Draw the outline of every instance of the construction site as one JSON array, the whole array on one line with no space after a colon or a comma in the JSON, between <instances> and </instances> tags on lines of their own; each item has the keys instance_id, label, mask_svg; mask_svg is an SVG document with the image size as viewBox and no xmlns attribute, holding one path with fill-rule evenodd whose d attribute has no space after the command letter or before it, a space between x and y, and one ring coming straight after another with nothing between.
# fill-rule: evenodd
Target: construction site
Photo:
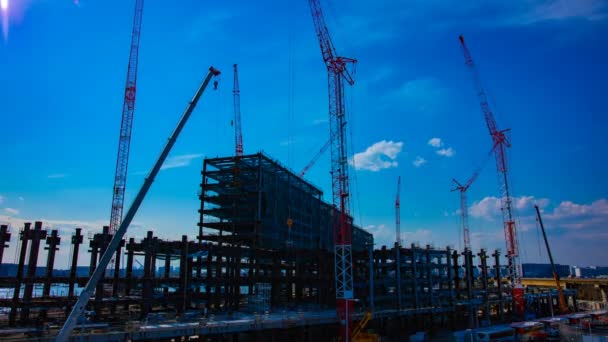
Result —
<instances>
[{"instance_id":1,"label":"construction site","mask_svg":"<svg viewBox=\"0 0 608 342\"><path fill-rule=\"evenodd\" d=\"M390 341L457 340L453 332L467 331L472 341L483 341L481 329L578 312L577 286L564 286L555 269L543 225L542 230L555 278L529 282L523 277L509 176L508 154L511 144L506 129L497 125L464 36L458 36L466 67L475 82L469 96L476 96L490 137L488 159L495 159L506 250L472 250L466 193L482 170L478 166L466 182L453 181L460 196L459 226L454 228L462 233L463 249L404 241L401 229L401 178L396 179L394 243L384 246L376 243L372 234L353 218L349 159L345 89L355 84L353 68L358 60L337 54L324 18L320 0L308 0L312 19L311 34L316 34L328 80L329 129L327 142L299 174L264 152L244 154L237 63L229 72L212 67L192 98L129 208L124 205L129 149L135 104L138 55L144 0L135 0L135 11L109 224L88 237L80 227L62 236L59 229L45 229L43 219L20 226L0 225L0 265L8 265L5 251L12 246L18 256L13 274L0 276L4 296L0 300L0 339L42 341L189 341ZM204 159L199 184L192 184L200 202L198 224L170 239L160 238L150 229L144 238L124 238L128 228L184 126L208 87L218 88L217 76L233 71L234 154ZM331 189L320 189L305 178L306 173L329 149ZM56 259L59 248L69 249L69 271L58 273ZM608 313L598 313L590 322L604 321ZM87 251L87 264L79 263L79 253ZM526 330L515 325L511 335ZM537 219L542 227L541 213L537 207Z\"/></svg>"}]
</instances>

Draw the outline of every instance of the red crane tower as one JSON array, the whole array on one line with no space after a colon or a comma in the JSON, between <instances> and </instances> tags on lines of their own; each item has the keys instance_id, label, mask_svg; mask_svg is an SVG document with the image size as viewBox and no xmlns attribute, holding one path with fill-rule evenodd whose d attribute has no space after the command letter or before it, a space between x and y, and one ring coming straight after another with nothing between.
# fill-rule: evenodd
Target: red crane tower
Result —
<instances>
[{"instance_id":1,"label":"red crane tower","mask_svg":"<svg viewBox=\"0 0 608 342\"><path fill-rule=\"evenodd\" d=\"M354 79L346 66L356 64L356 59L338 56L330 37L323 15L320 0L309 0L311 12L322 55L328 74L330 130L330 137L335 137L331 142L331 157L332 197L334 207L339 210L337 222L334 222L335 268L337 311L341 326L342 341L349 341L351 329L351 313L354 307L352 253L352 246L351 242L352 230L350 208L347 143L344 96L344 81L350 85L354 85Z\"/></svg>"},{"instance_id":2,"label":"red crane tower","mask_svg":"<svg viewBox=\"0 0 608 342\"><path fill-rule=\"evenodd\" d=\"M475 180L476 180L485 164L486 159L483 164L478 167L468 181L463 185L455 179L452 179L456 186L450 191L459 191L460 195L460 202L461 220L463 236L464 244L464 248L467 250L471 250L470 241L470 234L468 222L468 208L466 192ZM492 148L487 156L490 157L495 148Z\"/></svg>"},{"instance_id":3,"label":"red crane tower","mask_svg":"<svg viewBox=\"0 0 608 342\"><path fill-rule=\"evenodd\" d=\"M475 90L479 99L481 110L493 142L496 164L499 180L499 185L503 218L503 222L507 252L509 277L513 286L513 296L517 313L522 316L524 309L523 290L521 283L522 270L519 258L519 254L517 236L517 232L512 211L512 202L508 179L507 154L507 149L511 147L511 143L505 133L509 130L499 130L495 120L473 60L462 35L459 38L464 55L465 62L471 73L474 82Z\"/></svg>"},{"instance_id":4,"label":"red crane tower","mask_svg":"<svg viewBox=\"0 0 608 342\"><path fill-rule=\"evenodd\" d=\"M129 154L131 135L135 105L138 57L143 8L144 0L136 0L131 43L124 98L117 156L113 193L110 223L110 230L113 235L118 228L122 220L122 215L124 203L124 197L126 185Z\"/></svg>"},{"instance_id":5,"label":"red crane tower","mask_svg":"<svg viewBox=\"0 0 608 342\"><path fill-rule=\"evenodd\" d=\"M240 99L240 94L238 78L238 73L237 64L233 64L234 74L233 98L234 114L235 138L235 156L239 157L243 155L243 143L241 125Z\"/></svg>"}]
</instances>

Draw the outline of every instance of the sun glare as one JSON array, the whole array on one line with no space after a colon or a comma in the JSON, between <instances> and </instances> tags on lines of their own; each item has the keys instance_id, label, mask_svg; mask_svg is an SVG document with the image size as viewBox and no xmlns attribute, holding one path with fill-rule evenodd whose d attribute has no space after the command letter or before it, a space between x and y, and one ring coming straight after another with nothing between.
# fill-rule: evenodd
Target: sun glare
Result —
<instances>
[{"instance_id":1,"label":"sun glare","mask_svg":"<svg viewBox=\"0 0 608 342\"><path fill-rule=\"evenodd\" d=\"M9 1L7 0L0 0L0 9L3 9L1 10L5 11L7 10L9 5Z\"/></svg>"}]
</instances>

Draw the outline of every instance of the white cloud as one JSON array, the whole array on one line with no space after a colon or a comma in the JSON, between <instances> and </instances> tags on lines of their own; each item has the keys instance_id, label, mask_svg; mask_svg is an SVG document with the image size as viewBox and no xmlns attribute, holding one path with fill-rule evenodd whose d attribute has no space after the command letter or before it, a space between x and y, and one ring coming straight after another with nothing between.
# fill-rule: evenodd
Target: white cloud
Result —
<instances>
[{"instance_id":1,"label":"white cloud","mask_svg":"<svg viewBox=\"0 0 608 342\"><path fill-rule=\"evenodd\" d=\"M600 199L588 204L578 204L571 201L563 201L551 212L550 212L544 216L546 221L552 223L557 226L567 229L571 229L580 230L591 227L601 228L603 231L608 225L608 199Z\"/></svg>"},{"instance_id":2,"label":"white cloud","mask_svg":"<svg viewBox=\"0 0 608 342\"><path fill-rule=\"evenodd\" d=\"M20 196L19 195L18 200L23 202L24 201L24 197Z\"/></svg>"},{"instance_id":3,"label":"white cloud","mask_svg":"<svg viewBox=\"0 0 608 342\"><path fill-rule=\"evenodd\" d=\"M416 168L420 167L428 162L427 161L427 160L419 156L418 155L412 163Z\"/></svg>"},{"instance_id":4,"label":"white cloud","mask_svg":"<svg viewBox=\"0 0 608 342\"><path fill-rule=\"evenodd\" d=\"M455 152L452 147L447 147L449 148L443 148L436 151L436 154L446 157L452 157L455 153Z\"/></svg>"},{"instance_id":5,"label":"white cloud","mask_svg":"<svg viewBox=\"0 0 608 342\"><path fill-rule=\"evenodd\" d=\"M436 149L436 154L445 157L452 157L455 153L454 149L452 147L448 147L442 148L445 144L443 140L441 138L435 137L430 139L427 143L430 146Z\"/></svg>"},{"instance_id":6,"label":"white cloud","mask_svg":"<svg viewBox=\"0 0 608 342\"><path fill-rule=\"evenodd\" d=\"M439 148L443 146L443 142L442 141L440 138L434 137L436 138L432 138L428 141L428 145L433 146L431 147Z\"/></svg>"},{"instance_id":7,"label":"white cloud","mask_svg":"<svg viewBox=\"0 0 608 342\"><path fill-rule=\"evenodd\" d=\"M373 171L375 172L384 169L398 166L396 159L403 146L403 142L398 142L382 140L382 141L377 142L367 148L364 152L356 153L350 161L350 164L357 169Z\"/></svg>"},{"instance_id":8,"label":"white cloud","mask_svg":"<svg viewBox=\"0 0 608 342\"><path fill-rule=\"evenodd\" d=\"M521 24L531 24L537 22L555 20L562 20L575 18L593 21L600 20L606 18L606 11L607 7L604 1L600 0L578 0L574 1L568 0L552 0L548 1L537 1L537 4L530 10L522 15L518 19Z\"/></svg>"},{"instance_id":9,"label":"white cloud","mask_svg":"<svg viewBox=\"0 0 608 342\"><path fill-rule=\"evenodd\" d=\"M62 173L57 173L55 174L49 174L47 177L47 178L52 179L58 179L67 177L67 175Z\"/></svg>"},{"instance_id":10,"label":"white cloud","mask_svg":"<svg viewBox=\"0 0 608 342\"><path fill-rule=\"evenodd\" d=\"M180 155L168 158L165 162L161 168L161 170L184 167L190 165L191 161L195 159L199 158L203 156L203 154L186 154L184 155Z\"/></svg>"},{"instance_id":11,"label":"white cloud","mask_svg":"<svg viewBox=\"0 0 608 342\"><path fill-rule=\"evenodd\" d=\"M473 217L489 219L488 220L501 218L501 209L502 205L499 197L489 196L475 202L469 206L469 214ZM540 209L547 207L550 202L548 198L537 198L533 196L512 197L512 206L517 212L517 214L526 215L532 215L534 212L534 205L538 205Z\"/></svg>"},{"instance_id":12,"label":"white cloud","mask_svg":"<svg viewBox=\"0 0 608 342\"><path fill-rule=\"evenodd\" d=\"M9 207L5 208L4 207L4 211L9 215L17 215L19 212L19 210L12 208L7 208Z\"/></svg>"},{"instance_id":13,"label":"white cloud","mask_svg":"<svg viewBox=\"0 0 608 342\"><path fill-rule=\"evenodd\" d=\"M544 247L540 247L544 255L535 256L530 250L534 251L538 248L540 241L536 219L536 215L533 204L539 205L545 228L558 263L577 263L586 265L593 264L605 259L605 248L608 237L606 230L608 223L608 199L602 198L589 203L576 203L572 201L563 201L556 205L551 205L549 200L545 198L536 198L532 196L521 196L513 199L521 254L524 259L528 258L529 262L546 262L546 254L544 254ZM486 234L483 238L484 243L491 243L496 246L504 242L504 234L501 222L500 200L495 197L487 197L471 205L470 212L472 217L480 217L493 220L493 223L489 225L492 229L488 231L488 223L475 225L481 227L486 226Z\"/></svg>"},{"instance_id":14,"label":"white cloud","mask_svg":"<svg viewBox=\"0 0 608 342\"><path fill-rule=\"evenodd\" d=\"M500 213L501 204L499 198L492 196L488 196L479 201L474 202L473 204L469 206L469 214L473 217L480 217L488 219L492 219L497 217Z\"/></svg>"}]
</instances>

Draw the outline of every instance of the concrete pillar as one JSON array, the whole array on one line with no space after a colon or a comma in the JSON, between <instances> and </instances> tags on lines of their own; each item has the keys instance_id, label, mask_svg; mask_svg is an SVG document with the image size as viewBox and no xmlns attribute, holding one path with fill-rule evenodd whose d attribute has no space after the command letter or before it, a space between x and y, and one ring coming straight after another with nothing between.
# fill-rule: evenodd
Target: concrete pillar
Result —
<instances>
[{"instance_id":1,"label":"concrete pillar","mask_svg":"<svg viewBox=\"0 0 608 342\"><path fill-rule=\"evenodd\" d=\"M488 273L487 257L487 253L485 249L481 249L477 255L479 256L480 260L481 274L482 286L484 293L484 305L485 307L484 312L485 320L489 323L491 318L490 315L489 292Z\"/></svg>"},{"instance_id":2,"label":"concrete pillar","mask_svg":"<svg viewBox=\"0 0 608 342\"><path fill-rule=\"evenodd\" d=\"M395 242L395 260L396 276L397 306L398 310L402 309L402 292L401 269L401 250L399 242Z\"/></svg>"},{"instance_id":3,"label":"concrete pillar","mask_svg":"<svg viewBox=\"0 0 608 342\"><path fill-rule=\"evenodd\" d=\"M152 267L153 241L153 231L148 231L143 243L144 243L144 270L142 286L142 297L143 305L141 314L143 319L151 310L152 292Z\"/></svg>"},{"instance_id":4,"label":"concrete pillar","mask_svg":"<svg viewBox=\"0 0 608 342\"><path fill-rule=\"evenodd\" d=\"M36 273L37 264L40 245L41 240L46 237L46 231L42 231L42 222L36 220L34 230L30 232L31 236L30 238L32 242L31 244L28 262L27 276L26 279L23 300L23 305L20 317L22 322L25 323L29 320L29 313L31 300L33 295L33 291Z\"/></svg>"},{"instance_id":5,"label":"concrete pillar","mask_svg":"<svg viewBox=\"0 0 608 342\"><path fill-rule=\"evenodd\" d=\"M127 250L127 261L125 278L125 295L129 297L130 293L132 284L132 274L134 258L135 241L134 238L130 238L126 248Z\"/></svg>"},{"instance_id":6,"label":"concrete pillar","mask_svg":"<svg viewBox=\"0 0 608 342\"><path fill-rule=\"evenodd\" d=\"M72 263L71 263L69 284L68 293L68 298L74 298L74 290L77 274L77 270L79 247L83 241L83 237L81 234L81 228L76 228L75 234L72 237L71 242L73 246Z\"/></svg>"},{"instance_id":7,"label":"concrete pillar","mask_svg":"<svg viewBox=\"0 0 608 342\"><path fill-rule=\"evenodd\" d=\"M125 240L123 239L120 243L115 253L115 259L114 270L113 279L112 296L114 297L118 297L119 295L120 272L121 262L121 256L122 258L121 252L122 246L123 248L125 244Z\"/></svg>"},{"instance_id":8,"label":"concrete pillar","mask_svg":"<svg viewBox=\"0 0 608 342\"><path fill-rule=\"evenodd\" d=\"M9 247L8 242L10 241L11 235L11 234L8 229L8 225L0 225L0 264L2 264L4 250Z\"/></svg>"},{"instance_id":9,"label":"concrete pillar","mask_svg":"<svg viewBox=\"0 0 608 342\"><path fill-rule=\"evenodd\" d=\"M52 230L51 236L47 237L46 240L47 247L45 247L45 250L48 250L47 262L46 267L45 282L42 295L46 297L50 295L55 257L56 252L60 243L60 238L57 230Z\"/></svg>"},{"instance_id":10,"label":"concrete pillar","mask_svg":"<svg viewBox=\"0 0 608 342\"><path fill-rule=\"evenodd\" d=\"M24 224L24 227L20 234L21 246L17 270L15 285L13 295L13 301L10 313L9 314L9 325L14 326L16 322L17 309L19 306L19 302L21 286L23 281L24 267L25 262L28 243L30 236L30 231L31 223L28 222Z\"/></svg>"},{"instance_id":11,"label":"concrete pillar","mask_svg":"<svg viewBox=\"0 0 608 342\"><path fill-rule=\"evenodd\" d=\"M495 279L497 288L497 293L499 301L499 320L502 322L504 319L504 305L503 294L502 277L501 273L500 254L499 250L495 250L495 251L492 255L494 258Z\"/></svg>"},{"instance_id":12,"label":"concrete pillar","mask_svg":"<svg viewBox=\"0 0 608 342\"><path fill-rule=\"evenodd\" d=\"M178 310L178 313L183 313L186 309L187 284L188 273L187 257L188 255L188 240L187 235L183 235L182 237L180 261L180 281L179 294L180 302L177 306ZM210 277L209 273L207 277Z\"/></svg>"},{"instance_id":13,"label":"concrete pillar","mask_svg":"<svg viewBox=\"0 0 608 342\"><path fill-rule=\"evenodd\" d=\"M46 237L46 242L47 246L44 250L48 250L46 267L45 274L45 278L43 290L43 297L49 297L52 283L53 271L56 251L58 250L58 246L60 243L60 238L57 230L52 230L51 235ZM46 310L42 310L40 314L41 318L46 318L47 312Z\"/></svg>"},{"instance_id":14,"label":"concrete pillar","mask_svg":"<svg viewBox=\"0 0 608 342\"><path fill-rule=\"evenodd\" d=\"M472 294L473 290L473 264L472 252L468 249L466 247L463 253L465 269L466 285L467 297L469 313L469 321L468 328L472 329L476 328L476 310L473 304L473 298Z\"/></svg>"},{"instance_id":15,"label":"concrete pillar","mask_svg":"<svg viewBox=\"0 0 608 342\"><path fill-rule=\"evenodd\" d=\"M101 234L95 234L94 238L95 239L99 254L95 256L100 260L107 248L112 237L109 230L109 226L104 226ZM95 302L96 300L95 310L98 316L100 313L101 307L101 303L103 299L104 295L104 285L106 277L106 272L104 272L102 277L98 283L95 292ZM94 265L98 266L97 265L98 260L96 260Z\"/></svg>"},{"instance_id":16,"label":"concrete pillar","mask_svg":"<svg viewBox=\"0 0 608 342\"><path fill-rule=\"evenodd\" d=\"M169 284L170 272L171 264L171 254L166 252L165 256L164 269L165 269L164 274L164 278L166 283ZM169 289L168 284L163 290L165 298L166 297L167 297L169 293Z\"/></svg>"}]
</instances>

